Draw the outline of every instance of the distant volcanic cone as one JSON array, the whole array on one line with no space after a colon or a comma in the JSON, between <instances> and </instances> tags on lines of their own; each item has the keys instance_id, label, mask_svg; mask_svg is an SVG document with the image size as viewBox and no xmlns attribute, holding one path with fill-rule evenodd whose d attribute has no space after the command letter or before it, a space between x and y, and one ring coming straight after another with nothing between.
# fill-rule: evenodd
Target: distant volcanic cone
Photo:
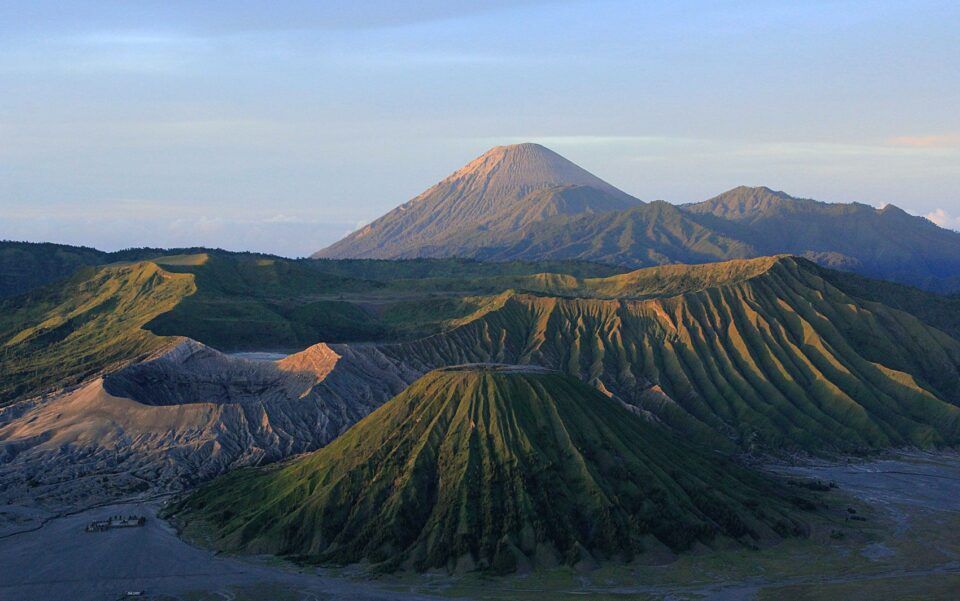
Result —
<instances>
[{"instance_id":1,"label":"distant volcanic cone","mask_svg":"<svg viewBox=\"0 0 960 601\"><path fill-rule=\"evenodd\" d=\"M329 247L315 254L313 258L399 258L455 256L464 249L494 243L502 236L515 233L517 227L559 214L595 213L626 209L643 203L539 144L526 143L495 147L418 196Z\"/></svg>"}]
</instances>

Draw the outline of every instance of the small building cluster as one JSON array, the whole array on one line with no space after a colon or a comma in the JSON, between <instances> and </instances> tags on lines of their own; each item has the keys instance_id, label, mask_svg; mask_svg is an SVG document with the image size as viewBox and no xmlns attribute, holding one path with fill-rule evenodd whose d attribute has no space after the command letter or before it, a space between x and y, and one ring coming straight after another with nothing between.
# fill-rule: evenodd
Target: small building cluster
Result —
<instances>
[{"instance_id":1,"label":"small building cluster","mask_svg":"<svg viewBox=\"0 0 960 601\"><path fill-rule=\"evenodd\" d=\"M116 515L103 520L94 521L87 525L85 529L86 532L102 532L114 528L142 527L146 522L146 517L133 515L126 516Z\"/></svg>"}]
</instances>

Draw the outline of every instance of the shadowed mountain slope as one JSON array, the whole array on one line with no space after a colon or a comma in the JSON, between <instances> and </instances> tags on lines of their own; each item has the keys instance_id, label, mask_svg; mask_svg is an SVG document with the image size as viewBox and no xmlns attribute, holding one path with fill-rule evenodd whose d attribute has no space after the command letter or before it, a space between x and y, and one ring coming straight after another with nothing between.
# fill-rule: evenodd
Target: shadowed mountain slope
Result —
<instances>
[{"instance_id":1,"label":"shadowed mountain slope","mask_svg":"<svg viewBox=\"0 0 960 601\"><path fill-rule=\"evenodd\" d=\"M461 251L467 256L491 260L579 259L635 267L675 263L691 263L782 254L801 255L825 266L942 292L960 291L960 233L943 229L921 217L912 216L891 205L881 210L864 204L834 204L796 198L764 188L739 187L702 203L677 207L661 201L623 211L553 217L532 223L508 236Z\"/></svg>"},{"instance_id":2,"label":"shadowed mountain slope","mask_svg":"<svg viewBox=\"0 0 960 601\"><path fill-rule=\"evenodd\" d=\"M574 213L607 211L628 208L640 202L537 143L495 147L415 198L329 247L315 254L314 258L403 258L431 256L456 256L464 248L484 245L504 234L511 234L518 228L550 216Z\"/></svg>"},{"instance_id":3,"label":"shadowed mountain slope","mask_svg":"<svg viewBox=\"0 0 960 601\"><path fill-rule=\"evenodd\" d=\"M82 267L103 263L106 254L91 248L69 246L56 244L0 241L0 298L18 295L48 283L66 278Z\"/></svg>"},{"instance_id":4,"label":"shadowed mountain slope","mask_svg":"<svg viewBox=\"0 0 960 601\"><path fill-rule=\"evenodd\" d=\"M945 332L955 339L960 340L960 295L955 294L947 296L897 283L866 277L856 274L820 267L817 272L826 280L849 295L864 300L883 304L889 307L910 313L930 325Z\"/></svg>"},{"instance_id":5,"label":"shadowed mountain slope","mask_svg":"<svg viewBox=\"0 0 960 601\"><path fill-rule=\"evenodd\" d=\"M760 254L790 253L805 256L823 265L917 286L940 292L960 290L960 233L938 227L927 219L911 215L892 205L879 209L860 203L827 203L797 198L762 187L756 188L739 187L704 202L683 207L684 211L714 218L706 224L718 231L749 243Z\"/></svg>"},{"instance_id":6,"label":"shadowed mountain slope","mask_svg":"<svg viewBox=\"0 0 960 601\"><path fill-rule=\"evenodd\" d=\"M740 186L703 202L684 205L683 209L692 213L706 214L736 222L752 223L762 218L797 210L815 211L824 208L828 204L808 199L796 199L781 191L775 191L765 187L756 187Z\"/></svg>"},{"instance_id":7,"label":"shadowed mountain slope","mask_svg":"<svg viewBox=\"0 0 960 601\"><path fill-rule=\"evenodd\" d=\"M489 244L463 251L465 255L490 260L537 259L571 259L602 262L635 268L674 263L695 263L757 256L755 249L747 243L700 224L695 217L664 201L657 201L623 211L563 216L537 222Z\"/></svg>"},{"instance_id":8,"label":"shadowed mountain slope","mask_svg":"<svg viewBox=\"0 0 960 601\"><path fill-rule=\"evenodd\" d=\"M217 547L258 553L269 552L309 561L347 563L368 560L382 568L512 571L530 565L591 564L596 560L628 560L646 551L683 550L721 535L749 543L801 532L783 492L770 481L718 458L705 458L594 390L571 378L540 369L485 365L456 367L427 374L325 448L276 468L234 472L204 487L173 510L179 520L214 537Z\"/></svg>"}]
</instances>

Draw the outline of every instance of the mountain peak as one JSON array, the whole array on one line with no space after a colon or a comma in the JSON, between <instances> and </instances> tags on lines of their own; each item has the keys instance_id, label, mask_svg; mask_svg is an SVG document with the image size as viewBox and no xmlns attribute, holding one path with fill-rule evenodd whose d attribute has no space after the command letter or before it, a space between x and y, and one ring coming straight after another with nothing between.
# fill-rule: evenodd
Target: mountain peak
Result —
<instances>
[{"instance_id":1,"label":"mountain peak","mask_svg":"<svg viewBox=\"0 0 960 601\"><path fill-rule=\"evenodd\" d=\"M686 210L695 213L708 213L716 216L735 221L749 220L789 204L804 203L810 203L816 201L795 198L784 192L775 190L765 186L752 187L741 185L702 202L684 206Z\"/></svg>"},{"instance_id":2,"label":"mountain peak","mask_svg":"<svg viewBox=\"0 0 960 601\"><path fill-rule=\"evenodd\" d=\"M642 203L544 146L532 142L493 147L421 194L367 226L328 248L315 254L314 258L394 258L454 256L459 255L468 239L482 237L489 239L515 233L520 227L553 215L598 212L630 208ZM557 201L545 200L541 193L550 190L556 191L578 187L575 202L568 198Z\"/></svg>"},{"instance_id":3,"label":"mountain peak","mask_svg":"<svg viewBox=\"0 0 960 601\"><path fill-rule=\"evenodd\" d=\"M745 200L751 200L755 202L769 202L777 200L795 200L797 199L782 191L775 190L766 186L751 186L741 185L718 195L713 199L721 199L727 203Z\"/></svg>"},{"instance_id":4,"label":"mountain peak","mask_svg":"<svg viewBox=\"0 0 960 601\"><path fill-rule=\"evenodd\" d=\"M515 194L519 191L524 194L536 189L560 185L580 185L589 186L617 196L630 198L626 194L553 151L535 142L494 147L456 171L442 182L419 197L427 195L437 187L454 182L464 185L482 185L486 193L492 195Z\"/></svg>"},{"instance_id":5,"label":"mountain peak","mask_svg":"<svg viewBox=\"0 0 960 601\"><path fill-rule=\"evenodd\" d=\"M887 215L906 216L911 217L911 215L899 207L891 203L887 203L877 211L883 215Z\"/></svg>"},{"instance_id":6,"label":"mountain peak","mask_svg":"<svg viewBox=\"0 0 960 601\"><path fill-rule=\"evenodd\" d=\"M484 154L499 153L531 151L529 152L541 152L553 154L557 154L555 152L540 144L532 142L524 142L520 143L494 146Z\"/></svg>"}]
</instances>

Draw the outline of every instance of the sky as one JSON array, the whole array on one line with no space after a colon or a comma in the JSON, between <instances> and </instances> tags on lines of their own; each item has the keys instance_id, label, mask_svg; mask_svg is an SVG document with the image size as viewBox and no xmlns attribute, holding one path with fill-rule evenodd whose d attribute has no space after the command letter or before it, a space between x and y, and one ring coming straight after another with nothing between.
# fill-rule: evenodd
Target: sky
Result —
<instances>
[{"instance_id":1,"label":"sky","mask_svg":"<svg viewBox=\"0 0 960 601\"><path fill-rule=\"evenodd\" d=\"M834 202L891 203L953 229L960 229L960 8L956 1L617 1L503 1L203 2L195 0L65 2L0 0L0 238L81 244L109 250L134 246L208 246L306 256L414 196L494 145L527 141L540 142L644 201L698 202L738 185L765 185L798 196Z\"/></svg>"}]
</instances>

